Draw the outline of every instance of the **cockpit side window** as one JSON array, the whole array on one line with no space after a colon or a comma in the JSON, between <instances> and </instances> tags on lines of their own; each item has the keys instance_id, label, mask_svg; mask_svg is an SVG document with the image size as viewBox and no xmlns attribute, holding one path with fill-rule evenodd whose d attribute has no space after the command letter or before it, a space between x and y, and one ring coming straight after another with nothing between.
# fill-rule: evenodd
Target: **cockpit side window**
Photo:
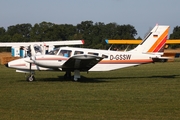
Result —
<instances>
[{"instance_id":1,"label":"cockpit side window","mask_svg":"<svg viewBox=\"0 0 180 120\"><path fill-rule=\"evenodd\" d=\"M88 52L88 54L94 55L98 56L100 54L92 52Z\"/></svg>"},{"instance_id":2,"label":"cockpit side window","mask_svg":"<svg viewBox=\"0 0 180 120\"><path fill-rule=\"evenodd\" d=\"M108 58L108 55L102 54L103 59L104 58Z\"/></svg>"},{"instance_id":3,"label":"cockpit side window","mask_svg":"<svg viewBox=\"0 0 180 120\"><path fill-rule=\"evenodd\" d=\"M60 48L58 48L54 49L54 50L49 52L48 54L52 55L56 55L58 53L59 49Z\"/></svg>"},{"instance_id":4,"label":"cockpit side window","mask_svg":"<svg viewBox=\"0 0 180 120\"><path fill-rule=\"evenodd\" d=\"M80 54L83 54L85 52L81 51L76 51L75 50L74 55Z\"/></svg>"},{"instance_id":5,"label":"cockpit side window","mask_svg":"<svg viewBox=\"0 0 180 120\"><path fill-rule=\"evenodd\" d=\"M61 50L59 54L60 56L69 57L71 56L72 51L70 50Z\"/></svg>"},{"instance_id":6,"label":"cockpit side window","mask_svg":"<svg viewBox=\"0 0 180 120\"><path fill-rule=\"evenodd\" d=\"M38 53L42 53L42 50L40 46L35 44L34 47L35 52Z\"/></svg>"}]
</instances>

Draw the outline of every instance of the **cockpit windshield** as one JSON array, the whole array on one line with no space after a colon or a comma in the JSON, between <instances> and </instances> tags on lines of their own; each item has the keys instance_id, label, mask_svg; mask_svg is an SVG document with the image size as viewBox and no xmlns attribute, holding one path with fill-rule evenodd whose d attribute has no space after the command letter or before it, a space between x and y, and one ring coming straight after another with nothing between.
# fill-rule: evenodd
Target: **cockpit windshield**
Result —
<instances>
[{"instance_id":1,"label":"cockpit windshield","mask_svg":"<svg viewBox=\"0 0 180 120\"><path fill-rule=\"evenodd\" d=\"M38 53L42 53L42 50L40 46L35 44L34 47L35 52Z\"/></svg>"}]
</instances>

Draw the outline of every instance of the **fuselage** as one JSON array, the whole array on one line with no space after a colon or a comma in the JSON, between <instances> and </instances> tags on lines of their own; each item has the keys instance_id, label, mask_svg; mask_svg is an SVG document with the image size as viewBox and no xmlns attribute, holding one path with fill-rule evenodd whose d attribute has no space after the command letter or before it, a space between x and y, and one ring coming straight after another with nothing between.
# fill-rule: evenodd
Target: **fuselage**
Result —
<instances>
[{"instance_id":1,"label":"fuselage","mask_svg":"<svg viewBox=\"0 0 180 120\"><path fill-rule=\"evenodd\" d=\"M8 65L9 67L14 68L20 70L29 70L30 68L30 62L31 64L31 70L58 70L63 71L62 66L67 60L73 56L82 54L85 55L92 55L101 57L104 58L89 70L90 71L108 71L122 68L144 64L153 62L152 57L156 57L158 55L150 54L146 54L135 52L128 51L126 52L117 51L107 50L88 49L82 48L66 47L62 47L53 51L48 55L43 55L33 56L30 58L23 58L9 62Z\"/></svg>"}]
</instances>

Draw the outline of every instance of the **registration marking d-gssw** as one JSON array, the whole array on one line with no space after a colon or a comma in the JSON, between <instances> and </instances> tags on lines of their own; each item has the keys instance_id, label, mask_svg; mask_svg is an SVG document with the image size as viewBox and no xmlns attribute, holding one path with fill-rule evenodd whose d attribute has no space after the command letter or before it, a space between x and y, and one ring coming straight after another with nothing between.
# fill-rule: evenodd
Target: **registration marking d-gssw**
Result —
<instances>
[{"instance_id":1,"label":"registration marking d-gssw","mask_svg":"<svg viewBox=\"0 0 180 120\"><path fill-rule=\"evenodd\" d=\"M120 54L118 55L110 55L110 60L130 60L131 59L131 55L127 54Z\"/></svg>"}]
</instances>

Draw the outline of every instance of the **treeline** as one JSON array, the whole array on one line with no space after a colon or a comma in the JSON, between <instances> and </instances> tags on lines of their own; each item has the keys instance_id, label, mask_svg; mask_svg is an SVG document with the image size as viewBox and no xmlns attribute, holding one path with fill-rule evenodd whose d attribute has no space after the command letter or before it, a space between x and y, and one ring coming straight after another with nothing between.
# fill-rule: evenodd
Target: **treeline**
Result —
<instances>
[{"instance_id":1,"label":"treeline","mask_svg":"<svg viewBox=\"0 0 180 120\"><path fill-rule=\"evenodd\" d=\"M45 41L51 41L70 40L74 40L81 39L85 40L85 45L82 46L84 47L93 48L106 49L107 46L110 46L105 43L105 39L135 39L136 34L137 36L137 32L135 29L132 25L119 25L115 23L103 24L105 23L100 22L94 23L91 21L82 21L81 23L76 25L68 24L56 24L48 22L42 22L33 26L29 23L25 24L19 24L11 26L9 26L6 31L6 29L2 27L0 29L0 42L24 42Z\"/></svg>"},{"instance_id":2,"label":"treeline","mask_svg":"<svg viewBox=\"0 0 180 120\"><path fill-rule=\"evenodd\" d=\"M6 31L6 29L2 27L0 27L0 42L25 42L46 41L53 41L70 40L74 40L81 39L85 40L85 45L82 46L85 47L90 48L107 49L110 45L105 44L105 39L134 39L137 34L137 32L134 26L128 24L126 25L119 25L115 23L111 23L105 24L103 22L99 22L93 23L93 21L82 21L81 23L76 25L68 24L56 24L48 22L46 22L36 23L33 27L32 25L28 23L24 24L20 24L9 26ZM170 36L170 39L176 39L180 38L180 27L176 26L178 27L175 27L173 32ZM115 45L123 49L125 49L126 45ZM180 47L176 45L172 48ZM137 39L141 39L139 36Z\"/></svg>"},{"instance_id":3,"label":"treeline","mask_svg":"<svg viewBox=\"0 0 180 120\"><path fill-rule=\"evenodd\" d=\"M180 26L175 26L177 27L174 27L173 32L174 33L170 34L169 39L180 39ZM180 44L175 44L173 45L168 46L173 49L180 48ZM172 29L172 28L171 27L171 29Z\"/></svg>"}]
</instances>

